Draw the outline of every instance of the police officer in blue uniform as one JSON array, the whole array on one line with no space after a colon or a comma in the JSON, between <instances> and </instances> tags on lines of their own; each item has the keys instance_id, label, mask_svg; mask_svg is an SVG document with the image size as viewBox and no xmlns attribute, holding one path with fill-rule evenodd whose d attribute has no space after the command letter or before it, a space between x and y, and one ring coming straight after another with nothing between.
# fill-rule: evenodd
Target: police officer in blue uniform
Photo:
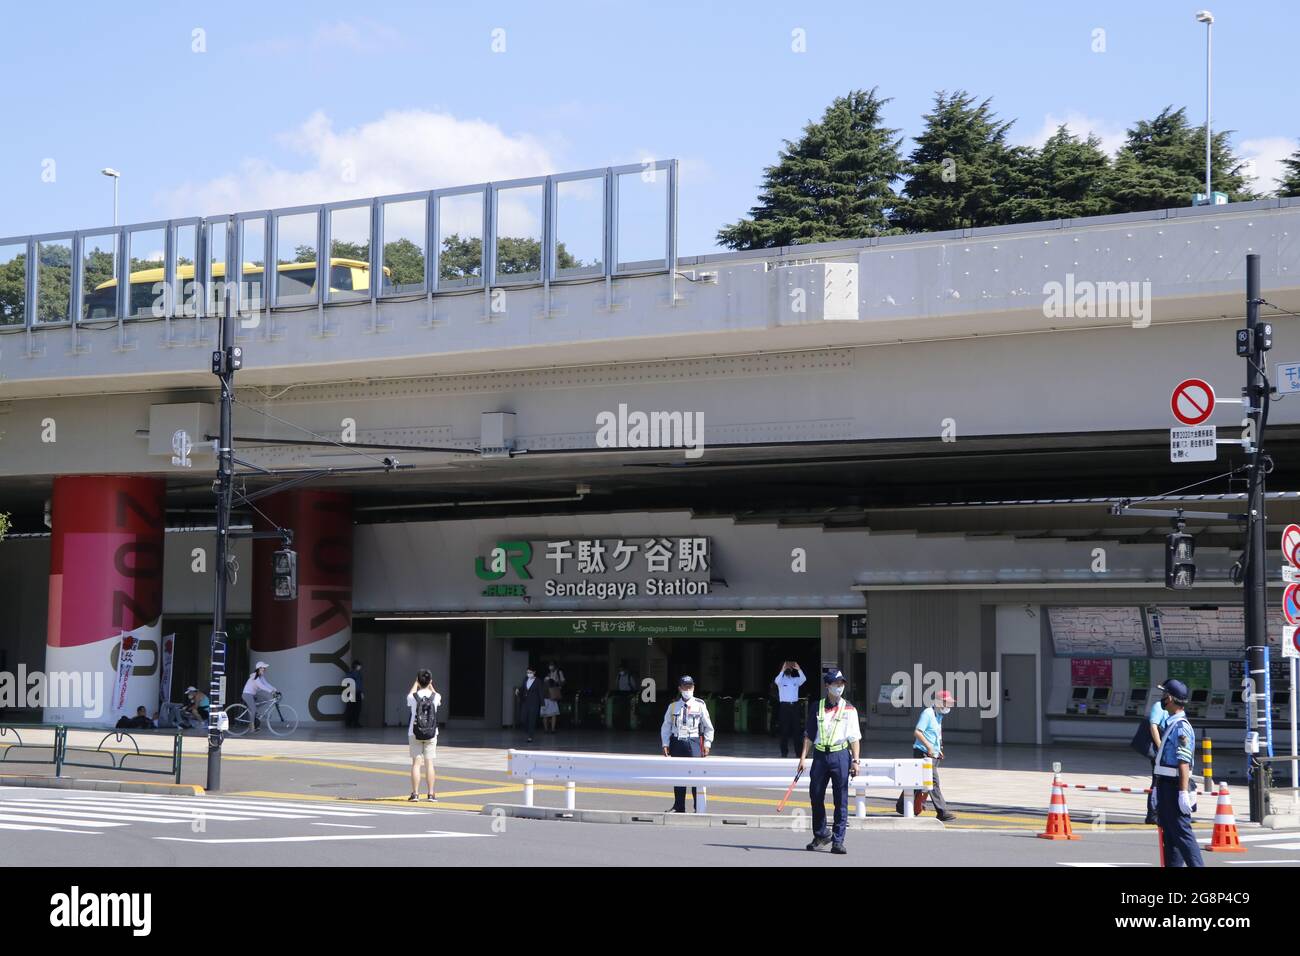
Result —
<instances>
[{"instance_id":1,"label":"police officer in blue uniform","mask_svg":"<svg viewBox=\"0 0 1300 956\"><path fill-rule=\"evenodd\" d=\"M1191 770L1195 741L1194 732L1184 710L1189 697L1186 685L1178 680L1170 680L1163 685L1168 716L1162 735L1154 769L1156 784L1156 818L1162 834L1165 867L1203 867L1204 863L1192 826L1192 814L1196 808L1191 782Z\"/></svg>"},{"instance_id":2,"label":"police officer in blue uniform","mask_svg":"<svg viewBox=\"0 0 1300 956\"><path fill-rule=\"evenodd\" d=\"M848 814L849 780L858 773L861 732L857 710L844 697L846 682L844 675L836 668L825 672L826 695L814 707L810 707L798 769L803 772L810 749L813 759L809 782L814 837L805 849L816 850L830 843L832 854L844 854ZM833 831L827 827L824 799L828 782L831 786L834 805Z\"/></svg>"},{"instance_id":3,"label":"police officer in blue uniform","mask_svg":"<svg viewBox=\"0 0 1300 956\"><path fill-rule=\"evenodd\" d=\"M661 729L661 739L663 755L673 757L708 757L713 744L715 733L705 702L694 697L695 683L691 676L685 675L678 681L679 699L669 703ZM674 787L674 804L669 812L684 813L686 787ZM696 787L691 787L693 809L698 809Z\"/></svg>"}]
</instances>

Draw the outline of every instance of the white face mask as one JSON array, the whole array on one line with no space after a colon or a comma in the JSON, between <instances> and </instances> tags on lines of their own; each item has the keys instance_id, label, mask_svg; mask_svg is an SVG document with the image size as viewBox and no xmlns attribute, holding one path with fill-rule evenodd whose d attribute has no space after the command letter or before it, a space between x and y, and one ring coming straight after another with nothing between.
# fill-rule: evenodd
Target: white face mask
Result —
<instances>
[{"instance_id":1,"label":"white face mask","mask_svg":"<svg viewBox=\"0 0 1300 956\"><path fill-rule=\"evenodd\" d=\"M688 701L692 699L694 693L693 689L682 689L680 692L682 699Z\"/></svg>"},{"instance_id":2,"label":"white face mask","mask_svg":"<svg viewBox=\"0 0 1300 956\"><path fill-rule=\"evenodd\" d=\"M536 675L532 672L527 672L526 676L528 680L529 679L533 679Z\"/></svg>"},{"instance_id":3,"label":"white face mask","mask_svg":"<svg viewBox=\"0 0 1300 956\"><path fill-rule=\"evenodd\" d=\"M951 712L951 707L942 707L938 710L941 714L946 715Z\"/></svg>"},{"instance_id":4,"label":"white face mask","mask_svg":"<svg viewBox=\"0 0 1300 956\"><path fill-rule=\"evenodd\" d=\"M829 696L834 699L839 699L844 691L844 686L832 685L827 688Z\"/></svg>"}]
</instances>

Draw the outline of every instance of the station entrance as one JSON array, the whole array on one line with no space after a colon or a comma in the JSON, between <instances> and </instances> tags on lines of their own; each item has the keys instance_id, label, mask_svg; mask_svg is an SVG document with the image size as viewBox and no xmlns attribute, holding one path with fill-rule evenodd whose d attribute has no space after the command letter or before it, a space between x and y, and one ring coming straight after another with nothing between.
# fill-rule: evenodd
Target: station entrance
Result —
<instances>
[{"instance_id":1,"label":"station entrance","mask_svg":"<svg viewBox=\"0 0 1300 956\"><path fill-rule=\"evenodd\" d=\"M564 683L559 692L559 726L574 728L657 732L668 704L676 695L676 682L684 673L695 677L697 695L706 702L718 732L762 735L774 732L776 695L773 679L786 659L799 662L808 678L802 697L815 697L820 691L820 619L788 617L723 618L569 617L493 621L490 635L502 641L503 723L519 725L515 692L531 666L543 681L545 694L555 695L545 683L552 662L563 672Z\"/></svg>"}]
</instances>

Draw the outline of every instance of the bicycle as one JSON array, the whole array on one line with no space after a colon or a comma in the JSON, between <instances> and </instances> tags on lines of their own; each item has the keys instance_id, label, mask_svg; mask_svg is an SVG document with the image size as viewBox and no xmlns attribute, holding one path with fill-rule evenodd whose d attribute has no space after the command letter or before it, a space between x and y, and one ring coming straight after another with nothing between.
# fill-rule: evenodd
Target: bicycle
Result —
<instances>
[{"instance_id":1,"label":"bicycle","mask_svg":"<svg viewBox=\"0 0 1300 956\"><path fill-rule=\"evenodd\" d=\"M273 698L256 702L256 718L259 725L266 728L275 736L287 736L295 730L298 724L297 713L291 706L282 702L282 696L278 691ZM228 733L233 736L240 737L255 731L253 723L250 719L247 706L241 702L226 709L228 721Z\"/></svg>"}]
</instances>

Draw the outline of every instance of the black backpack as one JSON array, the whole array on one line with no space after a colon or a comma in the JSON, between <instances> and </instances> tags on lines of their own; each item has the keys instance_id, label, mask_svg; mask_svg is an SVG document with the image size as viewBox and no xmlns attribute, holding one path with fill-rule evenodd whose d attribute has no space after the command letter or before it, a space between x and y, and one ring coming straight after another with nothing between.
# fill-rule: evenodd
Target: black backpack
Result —
<instances>
[{"instance_id":1,"label":"black backpack","mask_svg":"<svg viewBox=\"0 0 1300 956\"><path fill-rule=\"evenodd\" d=\"M418 740L430 740L437 736L436 710L433 693L425 696L416 693L415 698L416 703L413 730L413 736Z\"/></svg>"}]
</instances>

